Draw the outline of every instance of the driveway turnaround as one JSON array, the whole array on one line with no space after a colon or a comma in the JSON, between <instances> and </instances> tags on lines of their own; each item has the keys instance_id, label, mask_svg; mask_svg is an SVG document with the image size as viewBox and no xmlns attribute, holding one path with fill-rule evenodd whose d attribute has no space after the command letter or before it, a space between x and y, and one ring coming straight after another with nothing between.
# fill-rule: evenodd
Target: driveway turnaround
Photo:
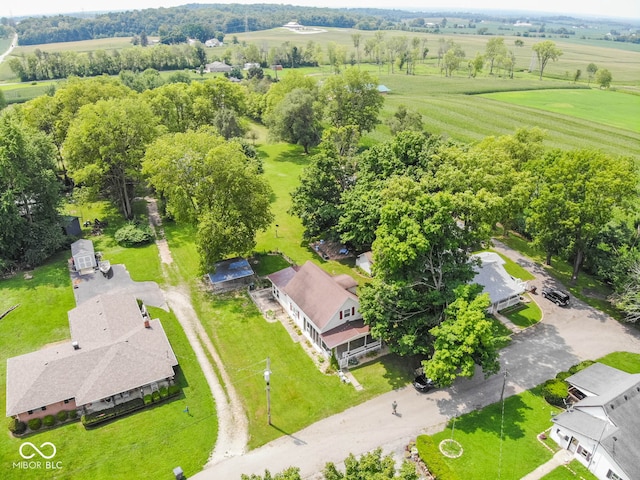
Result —
<instances>
[{"instance_id":1,"label":"driveway turnaround","mask_svg":"<svg viewBox=\"0 0 640 480\"><path fill-rule=\"evenodd\" d=\"M186 472L192 480L216 479L237 480L243 474L261 474L268 468L273 474L290 466L300 467L303 478L320 478L319 473L328 461L339 465L350 452L357 456L381 446L385 452L394 452L400 459L405 446L419 434L439 432L450 418L485 406L500 400L503 381L506 375L505 395L510 396L532 388L582 360L594 359L615 351L626 351L640 353L640 339L638 333L574 298L569 308L561 308L537 294L535 299L543 311L542 322L514 336L511 344L501 352L501 372L485 379L479 370L472 379L459 379L452 388L419 394L410 386L388 393L316 423L298 432L285 432L286 435L246 454L224 460L196 474ZM532 283L541 291L542 285L555 285L543 268L503 245L497 244L496 249L531 271L537 277ZM397 401L397 414L392 416L392 404ZM273 417L273 428L278 429L278 417Z\"/></svg>"},{"instance_id":2,"label":"driveway turnaround","mask_svg":"<svg viewBox=\"0 0 640 480\"><path fill-rule=\"evenodd\" d=\"M112 270L106 278L101 272L96 272L84 275L80 275L76 272L71 272L71 278L74 289L74 294L77 306L97 295L108 294L128 294L140 299L147 305L161 308L168 310L164 296L157 283L149 281L145 282L134 282L123 264L112 265Z\"/></svg>"}]
</instances>

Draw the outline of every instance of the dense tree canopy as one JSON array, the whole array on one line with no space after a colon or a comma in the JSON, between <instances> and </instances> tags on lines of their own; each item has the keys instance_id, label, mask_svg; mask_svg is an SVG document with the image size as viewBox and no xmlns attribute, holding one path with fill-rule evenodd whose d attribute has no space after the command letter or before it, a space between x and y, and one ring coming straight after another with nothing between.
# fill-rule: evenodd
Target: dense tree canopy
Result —
<instances>
[{"instance_id":1,"label":"dense tree canopy","mask_svg":"<svg viewBox=\"0 0 640 480\"><path fill-rule=\"evenodd\" d=\"M530 205L528 216L528 224L536 243L547 252L547 262L551 260L551 255L562 252L573 261L573 270L572 279L576 281L586 253L616 211L624 211L634 207L633 203L637 198L637 188L639 180L633 160L629 158L614 158L599 151L577 150L575 151L552 151L541 161L533 164L538 175L537 192Z\"/></svg>"},{"instance_id":2,"label":"dense tree canopy","mask_svg":"<svg viewBox=\"0 0 640 480\"><path fill-rule=\"evenodd\" d=\"M317 104L316 97L306 89L295 89L287 94L275 109L269 119L269 126L271 135L278 139L303 146L305 153L309 153L309 148L318 144L321 137L321 104Z\"/></svg>"},{"instance_id":3,"label":"dense tree canopy","mask_svg":"<svg viewBox=\"0 0 640 480\"><path fill-rule=\"evenodd\" d=\"M273 217L269 208L271 190L267 182L259 174L258 164L246 156L241 143L226 141L208 128L197 131L163 135L148 147L144 160L143 170L155 190L166 199L168 212L179 221L190 223L197 227L196 244L199 252L203 271L211 271L215 263L232 254L245 254L255 247L255 234L269 225Z\"/></svg>"},{"instance_id":4,"label":"dense tree canopy","mask_svg":"<svg viewBox=\"0 0 640 480\"><path fill-rule=\"evenodd\" d=\"M342 74L330 76L323 85L322 92L326 99L326 116L331 125L338 127L353 125L357 127L360 132L371 131L380 121L378 117L384 100L377 89L378 81L367 72L353 67L345 70Z\"/></svg>"},{"instance_id":5,"label":"dense tree canopy","mask_svg":"<svg viewBox=\"0 0 640 480\"><path fill-rule=\"evenodd\" d=\"M156 119L148 105L139 98L130 98L103 100L83 106L70 126L63 147L63 154L68 162L70 175L77 184L81 184L105 195L112 200L126 218L132 218L133 214L132 202L133 194L133 184L139 179L141 164L147 145L156 138L159 132Z\"/></svg>"},{"instance_id":6,"label":"dense tree canopy","mask_svg":"<svg viewBox=\"0 0 640 480\"><path fill-rule=\"evenodd\" d=\"M439 325L429 331L434 338L433 354L431 358L423 363L424 373L437 384L441 386L450 386L458 376L471 378L475 372L476 365L480 365L487 376L498 372L500 367L498 359L498 351L493 323L488 319L486 311L491 302L487 293L481 294L482 288L478 285L463 285L456 289L456 299L445 309L445 320Z\"/></svg>"},{"instance_id":7,"label":"dense tree canopy","mask_svg":"<svg viewBox=\"0 0 640 480\"><path fill-rule=\"evenodd\" d=\"M64 243L57 210L61 202L60 187L55 174L55 147L45 135L25 125L19 116L12 112L4 112L0 117L0 272L14 264L33 266L38 265L58 249Z\"/></svg>"}]
</instances>

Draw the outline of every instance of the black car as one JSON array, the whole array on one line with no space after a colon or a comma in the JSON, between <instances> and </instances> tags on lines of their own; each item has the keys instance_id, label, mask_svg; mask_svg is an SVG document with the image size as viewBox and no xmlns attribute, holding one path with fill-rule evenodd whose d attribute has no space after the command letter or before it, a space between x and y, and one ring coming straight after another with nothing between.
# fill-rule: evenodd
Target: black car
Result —
<instances>
[{"instance_id":1,"label":"black car","mask_svg":"<svg viewBox=\"0 0 640 480\"><path fill-rule=\"evenodd\" d=\"M549 288L543 288L542 292L542 296L546 298L560 306L568 306L570 299L569 294L560 290Z\"/></svg>"},{"instance_id":2,"label":"black car","mask_svg":"<svg viewBox=\"0 0 640 480\"><path fill-rule=\"evenodd\" d=\"M421 375L416 376L413 382L413 387L419 392L424 393L429 391L435 388L435 384L432 379L427 378L424 374L419 374Z\"/></svg>"}]
</instances>

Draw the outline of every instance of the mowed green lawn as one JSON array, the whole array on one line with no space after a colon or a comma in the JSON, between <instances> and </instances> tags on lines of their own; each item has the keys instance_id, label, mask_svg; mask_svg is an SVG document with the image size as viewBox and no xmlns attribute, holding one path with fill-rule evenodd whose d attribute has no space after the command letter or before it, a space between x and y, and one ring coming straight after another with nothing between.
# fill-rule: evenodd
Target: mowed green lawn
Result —
<instances>
[{"instance_id":1,"label":"mowed green lawn","mask_svg":"<svg viewBox=\"0 0 640 480\"><path fill-rule=\"evenodd\" d=\"M580 90L548 90L526 91L493 93L483 95L484 97L500 101L562 114L592 121L640 133L640 96L621 93L615 91L594 89L588 90L578 89Z\"/></svg>"},{"instance_id":2,"label":"mowed green lawn","mask_svg":"<svg viewBox=\"0 0 640 480\"><path fill-rule=\"evenodd\" d=\"M0 469L2 478L71 478L96 480L107 479L158 478L170 475L174 466L181 465L188 475L201 469L214 445L217 433L217 420L210 391L184 333L173 315L162 310L149 308L154 318L160 318L180 364L180 370L176 378L183 389L183 396L151 409L144 410L89 431L78 422L33 435L27 439L37 445L47 441L52 442L57 448L56 461L62 462L62 468L55 472L34 469L28 470L13 469L12 464L21 460L18 449L23 440L11 437L6 429L0 437ZM70 340L67 312L76 306L67 267L68 251L63 251L44 265L31 272L34 278L27 280L21 275L0 282L0 313L17 304L21 305L0 321L0 404L6 404L6 358L31 352L51 343ZM132 250L120 247L106 234L92 239L116 263L124 262L135 280L158 279L159 262L155 245ZM85 214L91 213L103 219L108 218L115 229L118 222L108 217L109 207L103 203L85 207ZM182 412L188 404L191 415Z\"/></svg>"}]
</instances>

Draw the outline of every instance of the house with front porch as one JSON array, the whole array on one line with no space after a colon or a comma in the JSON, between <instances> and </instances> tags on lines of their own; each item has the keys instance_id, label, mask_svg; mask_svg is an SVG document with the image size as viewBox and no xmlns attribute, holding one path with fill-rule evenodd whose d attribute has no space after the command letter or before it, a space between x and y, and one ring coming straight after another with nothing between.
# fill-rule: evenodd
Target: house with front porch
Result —
<instances>
[{"instance_id":1,"label":"house with front porch","mask_svg":"<svg viewBox=\"0 0 640 480\"><path fill-rule=\"evenodd\" d=\"M348 275L331 276L310 260L300 267L289 267L267 276L272 285L272 294L314 347L328 358L333 354L342 368L348 366L350 360L381 348L381 342L371 336L369 326L365 325L359 310L359 302L356 294L357 282Z\"/></svg>"},{"instance_id":2,"label":"house with front porch","mask_svg":"<svg viewBox=\"0 0 640 480\"><path fill-rule=\"evenodd\" d=\"M94 297L68 312L71 339L22 355L7 359L6 414L25 422L64 410L75 410L85 414L107 409L135 398L140 398L172 383L178 362L162 326L159 320L150 318L143 304L139 304L135 297L130 295L103 295Z\"/></svg>"},{"instance_id":3,"label":"house with front porch","mask_svg":"<svg viewBox=\"0 0 640 480\"><path fill-rule=\"evenodd\" d=\"M570 405L566 411L554 417L550 436L563 448L567 450L600 480L632 480L640 478L640 416L640 374L630 374L600 363L596 363L565 379L569 385Z\"/></svg>"},{"instance_id":4,"label":"house with front porch","mask_svg":"<svg viewBox=\"0 0 640 480\"><path fill-rule=\"evenodd\" d=\"M511 276L504 267L505 260L494 252L481 252L471 256L471 261L478 263L474 265L475 275L472 282L483 286L483 293L488 293L491 303L488 309L488 313L492 314L512 306L516 305L522 301L521 296L527 289L527 282Z\"/></svg>"}]
</instances>

